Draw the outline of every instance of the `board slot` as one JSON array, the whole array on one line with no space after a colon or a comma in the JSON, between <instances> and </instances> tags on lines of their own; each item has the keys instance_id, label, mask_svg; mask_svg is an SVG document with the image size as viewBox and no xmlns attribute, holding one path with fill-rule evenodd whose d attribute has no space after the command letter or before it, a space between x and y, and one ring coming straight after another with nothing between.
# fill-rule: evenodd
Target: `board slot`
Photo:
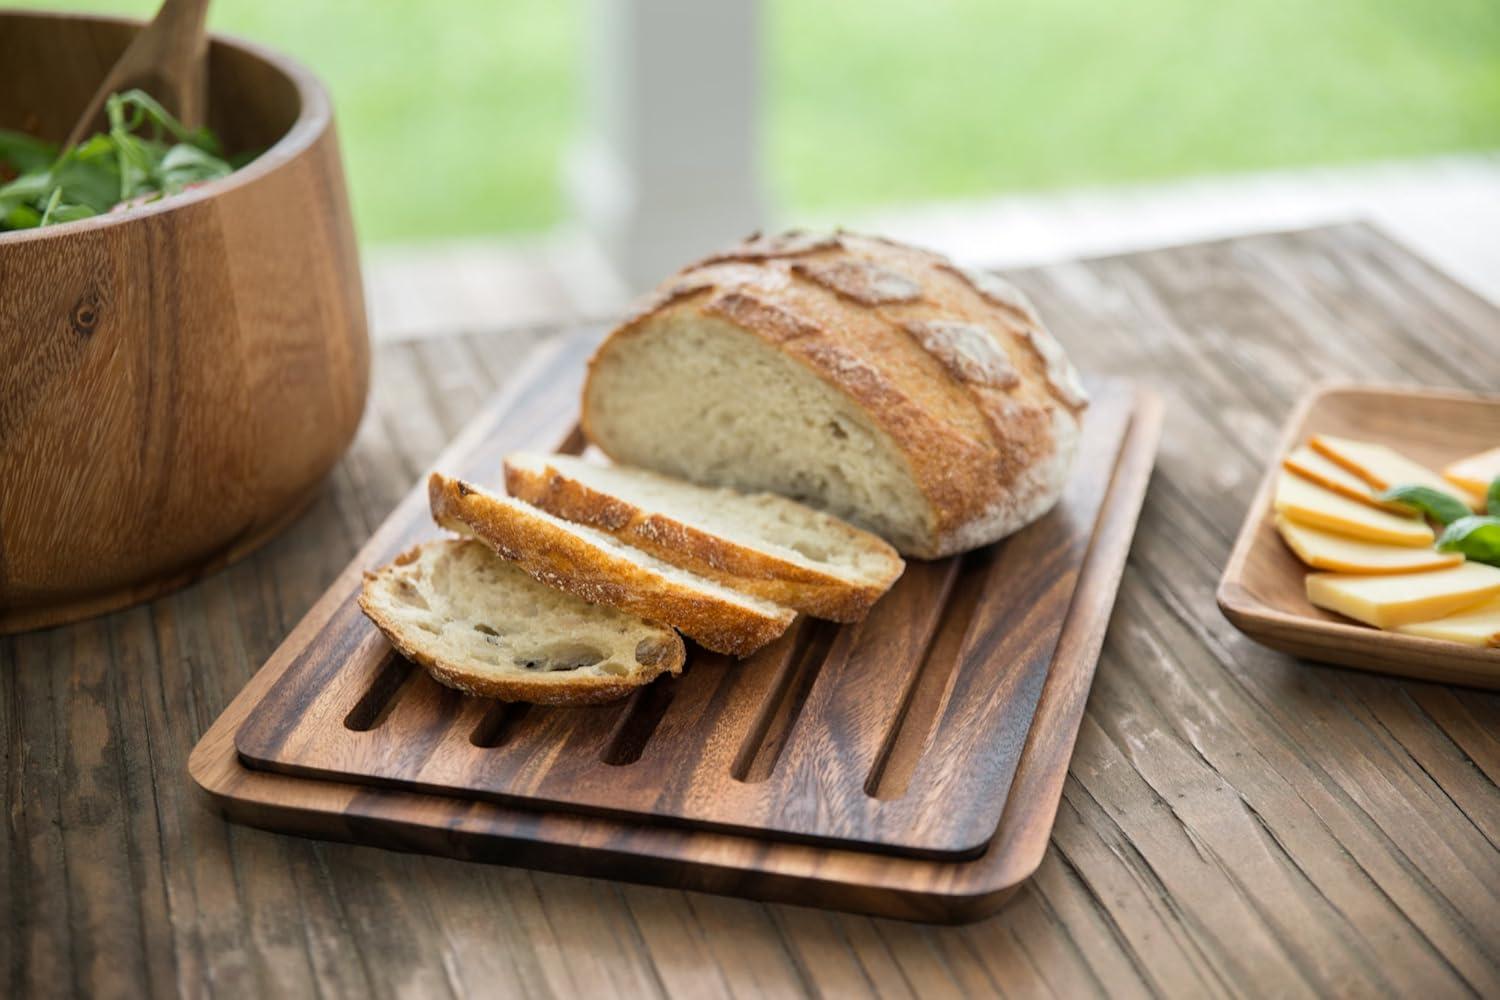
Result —
<instances>
[{"instance_id":1,"label":"board slot","mask_svg":"<svg viewBox=\"0 0 1500 1000\"><path fill-rule=\"evenodd\" d=\"M413 665L394 649L388 649L384 660L376 671L369 685L344 718L345 729L357 732L368 732L379 726L387 717L399 691L412 675Z\"/></svg>"},{"instance_id":2,"label":"board slot","mask_svg":"<svg viewBox=\"0 0 1500 1000\"><path fill-rule=\"evenodd\" d=\"M660 678L634 696L630 707L624 714L600 756L602 762L611 766L622 766L633 764L639 760L652 736L673 701L679 680L671 676Z\"/></svg>"},{"instance_id":3,"label":"board slot","mask_svg":"<svg viewBox=\"0 0 1500 1000\"><path fill-rule=\"evenodd\" d=\"M738 781L753 784L763 782L773 773L777 761L795 725L840 629L837 623L808 619L804 619L800 624L796 650L788 658L759 713L747 734L731 768L731 776Z\"/></svg>"},{"instance_id":4,"label":"board slot","mask_svg":"<svg viewBox=\"0 0 1500 1000\"><path fill-rule=\"evenodd\" d=\"M506 745L514 735L531 708L530 704L522 702L496 702L486 712L470 732L469 741L473 746L486 749L494 749Z\"/></svg>"},{"instance_id":5,"label":"board slot","mask_svg":"<svg viewBox=\"0 0 1500 1000\"><path fill-rule=\"evenodd\" d=\"M898 799L906 792L918 760L926 749L934 727L953 687L964 639L974 618L981 596L1005 541L958 557L961 561L936 628L932 633L917 670L912 673L903 700L867 778L864 792L877 799Z\"/></svg>"}]
</instances>

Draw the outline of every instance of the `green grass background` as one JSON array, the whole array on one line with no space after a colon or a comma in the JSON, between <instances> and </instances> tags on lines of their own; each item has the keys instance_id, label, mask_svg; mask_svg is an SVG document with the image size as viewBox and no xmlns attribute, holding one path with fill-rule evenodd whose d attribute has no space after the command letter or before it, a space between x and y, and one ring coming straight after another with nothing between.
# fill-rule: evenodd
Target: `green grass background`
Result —
<instances>
[{"instance_id":1,"label":"green grass background","mask_svg":"<svg viewBox=\"0 0 1500 1000\"><path fill-rule=\"evenodd\" d=\"M835 214L881 203L1500 147L1500 2L1493 0L868 0L766 0L766 166L775 200L785 213ZM558 165L577 125L586 2L566 0L215 0L211 24L292 52L321 73L333 91L360 234L375 241L542 229L563 217ZM79 0L73 8L148 15L155 0ZM22 6L59 7L55 0L20 0Z\"/></svg>"}]
</instances>

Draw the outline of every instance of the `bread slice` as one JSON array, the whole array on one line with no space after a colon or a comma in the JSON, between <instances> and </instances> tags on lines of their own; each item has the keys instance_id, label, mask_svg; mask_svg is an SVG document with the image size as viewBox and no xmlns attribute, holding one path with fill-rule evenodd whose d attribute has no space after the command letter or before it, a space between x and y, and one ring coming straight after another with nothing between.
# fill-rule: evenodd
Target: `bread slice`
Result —
<instances>
[{"instance_id":1,"label":"bread slice","mask_svg":"<svg viewBox=\"0 0 1500 1000\"><path fill-rule=\"evenodd\" d=\"M404 655L427 669L438 682L478 696L543 704L591 704L619 699L664 673L679 674L685 661L685 646L675 631L611 608L593 605L540 583L475 539L446 539L415 546L378 571L368 573L359 599L362 609Z\"/></svg>"},{"instance_id":2,"label":"bread slice","mask_svg":"<svg viewBox=\"0 0 1500 1000\"><path fill-rule=\"evenodd\" d=\"M518 453L506 458L506 484L511 495L566 519L594 527L675 566L819 618L848 622L860 620L901 574L905 565L894 549L875 535L855 528L837 518L770 493L749 494L698 486L638 469L594 464L573 456Z\"/></svg>"},{"instance_id":3,"label":"bread slice","mask_svg":"<svg viewBox=\"0 0 1500 1000\"><path fill-rule=\"evenodd\" d=\"M795 618L795 610L733 589L672 566L589 527L568 522L521 501L490 493L468 483L435 473L429 479L429 499L434 520L446 528L475 536L538 580L596 604L603 604L675 627L709 649L742 657L780 636Z\"/></svg>"}]
</instances>

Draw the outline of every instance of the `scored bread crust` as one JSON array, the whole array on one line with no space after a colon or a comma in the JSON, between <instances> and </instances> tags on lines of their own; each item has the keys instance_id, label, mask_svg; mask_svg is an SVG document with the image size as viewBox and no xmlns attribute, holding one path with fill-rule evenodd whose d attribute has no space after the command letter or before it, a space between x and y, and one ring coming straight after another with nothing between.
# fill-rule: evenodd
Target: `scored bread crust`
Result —
<instances>
[{"instance_id":1,"label":"scored bread crust","mask_svg":"<svg viewBox=\"0 0 1500 1000\"><path fill-rule=\"evenodd\" d=\"M626 342L657 326L702 317L728 321L776 348L855 403L891 441L928 505L928 526L918 539L891 539L905 555L932 558L975 547L1012 533L1053 507L1066 481L1087 399L1072 365L1022 292L993 274L959 268L938 254L878 238L841 232L816 238L795 232L773 237L759 237L686 268L662 284L601 345L591 360L583 396L582 427L588 439L610 455L610 435L593 408L595 376Z\"/></svg>"},{"instance_id":2,"label":"scored bread crust","mask_svg":"<svg viewBox=\"0 0 1500 1000\"><path fill-rule=\"evenodd\" d=\"M596 528L672 564L745 592L823 619L841 622L859 621L902 573L905 565L894 550L879 537L784 498L774 498L777 503L799 508L799 513L819 519L823 530L845 548L864 550L887 558L887 570L875 579L855 579L796 562L700 528L662 512L646 510L628 500L596 488L543 460L543 468L533 468L508 458L504 467L509 494L558 516Z\"/></svg>"},{"instance_id":3,"label":"scored bread crust","mask_svg":"<svg viewBox=\"0 0 1500 1000\"><path fill-rule=\"evenodd\" d=\"M441 644L434 635L411 626L396 612L390 595L427 551L439 547L481 543L473 540L447 539L415 545L378 570L368 571L358 599L361 608L401 654L424 669L440 683L472 695L506 701L553 705L590 705L620 700L662 674L680 674L687 656L681 639L672 629L645 621L639 622L644 637L652 639L656 654L651 663L639 663L638 669L629 675L612 676L560 671L531 676L516 672L499 672L489 665L468 663L438 649Z\"/></svg>"},{"instance_id":4,"label":"scored bread crust","mask_svg":"<svg viewBox=\"0 0 1500 1000\"><path fill-rule=\"evenodd\" d=\"M713 593L718 584L703 579L704 590L668 577L588 537L588 528L570 525L520 501L497 496L464 481L433 473L429 479L429 501L434 520L445 528L473 535L541 582L596 604L603 604L673 626L709 650L744 657L781 636L795 617L795 611L744 594L744 603Z\"/></svg>"}]
</instances>

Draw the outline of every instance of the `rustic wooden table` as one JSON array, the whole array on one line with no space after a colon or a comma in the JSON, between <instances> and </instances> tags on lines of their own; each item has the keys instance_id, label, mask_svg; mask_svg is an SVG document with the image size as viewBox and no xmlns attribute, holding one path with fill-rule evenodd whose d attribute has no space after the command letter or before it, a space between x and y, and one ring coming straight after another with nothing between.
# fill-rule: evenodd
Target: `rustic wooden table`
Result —
<instances>
[{"instance_id":1,"label":"rustic wooden table","mask_svg":"<svg viewBox=\"0 0 1500 1000\"><path fill-rule=\"evenodd\" d=\"M1218 575L1283 417L1308 385L1328 377L1500 389L1500 312L1364 226L1248 238L1040 269L1016 275L1084 367L1136 376L1166 396L1169 414L1162 450L1081 733L1049 853L1037 875L999 916L962 928L931 927L302 840L229 825L203 806L185 771L194 742L485 396L506 381L542 335L461 336L381 349L372 403L356 444L313 509L281 538L245 562L166 599L92 622L0 640L0 724L7 823L0 831L5 995L659 995L831 994L948 995L1500 995L1500 696L1312 666L1256 646L1231 629L1213 604Z\"/></svg>"}]
</instances>

